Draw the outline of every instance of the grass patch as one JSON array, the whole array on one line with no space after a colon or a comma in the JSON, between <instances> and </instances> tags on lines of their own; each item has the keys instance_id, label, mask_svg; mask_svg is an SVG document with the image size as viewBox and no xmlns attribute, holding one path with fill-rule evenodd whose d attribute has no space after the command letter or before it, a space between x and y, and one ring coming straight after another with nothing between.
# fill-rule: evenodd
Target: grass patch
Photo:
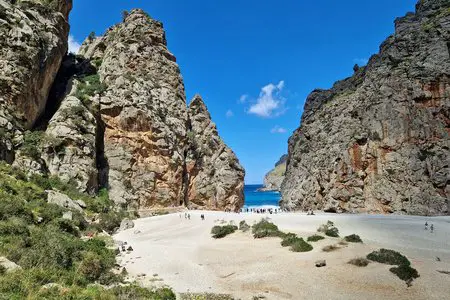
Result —
<instances>
[{"instance_id":1,"label":"grass patch","mask_svg":"<svg viewBox=\"0 0 450 300\"><path fill-rule=\"evenodd\" d=\"M347 263L360 267L364 267L366 266L371 262L368 259L360 257L352 259Z\"/></svg>"},{"instance_id":2,"label":"grass patch","mask_svg":"<svg viewBox=\"0 0 450 300\"><path fill-rule=\"evenodd\" d=\"M347 242L356 243L362 243L362 241L359 235L353 234L351 235L347 236L343 239Z\"/></svg>"},{"instance_id":3,"label":"grass patch","mask_svg":"<svg viewBox=\"0 0 450 300\"><path fill-rule=\"evenodd\" d=\"M323 236L319 235L311 235L313 236L309 236L307 239L308 242L314 242L325 239Z\"/></svg>"},{"instance_id":4,"label":"grass patch","mask_svg":"<svg viewBox=\"0 0 450 300\"><path fill-rule=\"evenodd\" d=\"M385 264L394 265L410 265L410 261L403 255L396 251L391 250L387 249L381 249L377 251L374 251L371 253L367 255L367 259L377 262Z\"/></svg>"},{"instance_id":5,"label":"grass patch","mask_svg":"<svg viewBox=\"0 0 450 300\"><path fill-rule=\"evenodd\" d=\"M254 224L252 228L252 231L254 238L275 237L279 237L283 235L283 234L278 228L276 225L264 219L261 219L258 223Z\"/></svg>"},{"instance_id":6,"label":"grass patch","mask_svg":"<svg viewBox=\"0 0 450 300\"><path fill-rule=\"evenodd\" d=\"M324 247L323 246L322 251L327 252L331 252L339 249L341 248L335 245L328 245Z\"/></svg>"},{"instance_id":7,"label":"grass patch","mask_svg":"<svg viewBox=\"0 0 450 300\"><path fill-rule=\"evenodd\" d=\"M237 226L233 225L227 225L221 226L217 225L213 227L211 231L212 237L216 239L222 238L226 236L235 232L238 228Z\"/></svg>"}]
</instances>

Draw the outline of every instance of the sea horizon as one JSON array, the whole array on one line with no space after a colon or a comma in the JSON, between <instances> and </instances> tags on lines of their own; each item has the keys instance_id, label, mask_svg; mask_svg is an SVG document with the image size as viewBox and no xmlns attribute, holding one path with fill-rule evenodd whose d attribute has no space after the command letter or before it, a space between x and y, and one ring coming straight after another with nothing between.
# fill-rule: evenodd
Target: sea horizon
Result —
<instances>
[{"instance_id":1,"label":"sea horizon","mask_svg":"<svg viewBox=\"0 0 450 300\"><path fill-rule=\"evenodd\" d=\"M279 208L279 202L281 198L281 194L276 191L261 191L257 190L265 186L262 184L244 184L244 194L245 198L244 203L244 208Z\"/></svg>"}]
</instances>

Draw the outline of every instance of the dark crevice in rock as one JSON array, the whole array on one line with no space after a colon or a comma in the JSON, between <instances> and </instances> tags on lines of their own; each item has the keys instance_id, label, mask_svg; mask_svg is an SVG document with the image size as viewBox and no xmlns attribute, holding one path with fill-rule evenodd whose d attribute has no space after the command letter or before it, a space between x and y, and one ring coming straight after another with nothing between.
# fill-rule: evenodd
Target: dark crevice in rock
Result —
<instances>
[{"instance_id":1,"label":"dark crevice in rock","mask_svg":"<svg viewBox=\"0 0 450 300\"><path fill-rule=\"evenodd\" d=\"M184 152L183 173L183 186L184 190L183 193L184 197L182 201L180 201L180 205L184 205L183 204L187 207L189 203L189 187L190 175L187 169L187 164L186 162L188 158L190 148L192 143L189 139L192 135L192 126L191 122L190 117L188 117L187 124L188 144Z\"/></svg>"},{"instance_id":2,"label":"dark crevice in rock","mask_svg":"<svg viewBox=\"0 0 450 300\"><path fill-rule=\"evenodd\" d=\"M101 117L100 113L95 114L97 124L96 133L96 164L98 172L98 181L99 189L105 188L109 188L109 165L108 160L105 154L105 143L104 138L106 126L104 122Z\"/></svg>"},{"instance_id":3,"label":"dark crevice in rock","mask_svg":"<svg viewBox=\"0 0 450 300\"><path fill-rule=\"evenodd\" d=\"M46 131L49 122L59 108L62 101L71 88L71 80L75 76L88 75L96 73L95 67L92 66L89 61L81 57L76 56L73 54L69 54L64 57L56 77L49 94L44 111L35 123L33 130L39 130Z\"/></svg>"}]
</instances>

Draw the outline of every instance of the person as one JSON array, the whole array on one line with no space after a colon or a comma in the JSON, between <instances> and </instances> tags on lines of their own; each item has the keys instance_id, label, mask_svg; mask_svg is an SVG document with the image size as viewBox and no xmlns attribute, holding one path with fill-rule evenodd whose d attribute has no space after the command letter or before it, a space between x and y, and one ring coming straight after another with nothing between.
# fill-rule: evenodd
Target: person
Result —
<instances>
[{"instance_id":1,"label":"person","mask_svg":"<svg viewBox=\"0 0 450 300\"><path fill-rule=\"evenodd\" d=\"M187 215L187 216L190 221L190 214Z\"/></svg>"},{"instance_id":2,"label":"person","mask_svg":"<svg viewBox=\"0 0 450 300\"><path fill-rule=\"evenodd\" d=\"M205 219L204 214L201 214L201 220L203 221Z\"/></svg>"},{"instance_id":3,"label":"person","mask_svg":"<svg viewBox=\"0 0 450 300\"><path fill-rule=\"evenodd\" d=\"M428 223L426 221L425 226L425 230L428 230Z\"/></svg>"},{"instance_id":4,"label":"person","mask_svg":"<svg viewBox=\"0 0 450 300\"><path fill-rule=\"evenodd\" d=\"M187 213L185 213L185 219L187 219Z\"/></svg>"},{"instance_id":5,"label":"person","mask_svg":"<svg viewBox=\"0 0 450 300\"><path fill-rule=\"evenodd\" d=\"M434 227L432 223L430 227L431 233L433 233Z\"/></svg>"}]
</instances>

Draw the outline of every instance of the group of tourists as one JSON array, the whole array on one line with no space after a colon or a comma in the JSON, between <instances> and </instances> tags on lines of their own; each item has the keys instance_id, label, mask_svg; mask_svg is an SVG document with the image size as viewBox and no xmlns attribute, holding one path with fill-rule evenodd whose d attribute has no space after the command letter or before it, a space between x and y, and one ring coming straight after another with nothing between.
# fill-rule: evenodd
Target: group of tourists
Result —
<instances>
[{"instance_id":1,"label":"group of tourists","mask_svg":"<svg viewBox=\"0 0 450 300\"><path fill-rule=\"evenodd\" d=\"M246 209L241 209L241 212L249 213L266 214L266 213L273 214L281 213L283 211L282 209L274 208L244 208Z\"/></svg>"},{"instance_id":2,"label":"group of tourists","mask_svg":"<svg viewBox=\"0 0 450 300\"><path fill-rule=\"evenodd\" d=\"M430 233L433 233L434 229L434 225L432 224L431 223L430 229ZM428 222L426 222L425 225L425 230L428 230Z\"/></svg>"}]
</instances>

